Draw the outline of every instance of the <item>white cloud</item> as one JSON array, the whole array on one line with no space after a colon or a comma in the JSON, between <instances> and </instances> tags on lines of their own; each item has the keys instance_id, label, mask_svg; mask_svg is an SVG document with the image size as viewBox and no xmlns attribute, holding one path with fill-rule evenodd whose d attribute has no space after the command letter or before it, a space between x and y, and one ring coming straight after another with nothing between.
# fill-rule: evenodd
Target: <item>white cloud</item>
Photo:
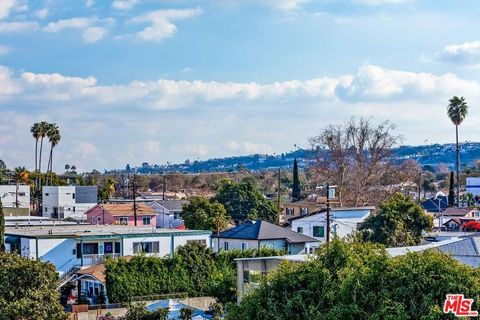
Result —
<instances>
[{"instance_id":1,"label":"white cloud","mask_svg":"<svg viewBox=\"0 0 480 320\"><path fill-rule=\"evenodd\" d=\"M42 19L46 18L49 12L48 8L42 8L44 9L40 9L34 12L34 15L39 18Z\"/></svg>"},{"instance_id":2,"label":"white cloud","mask_svg":"<svg viewBox=\"0 0 480 320\"><path fill-rule=\"evenodd\" d=\"M272 153L273 149L270 145L266 144L262 144L250 142L244 142L242 143L244 152L245 152L249 154L255 153L256 154L265 154Z\"/></svg>"},{"instance_id":3,"label":"white cloud","mask_svg":"<svg viewBox=\"0 0 480 320\"><path fill-rule=\"evenodd\" d=\"M108 32L108 30L104 28L98 27L90 27L85 30L83 34L83 39L88 43L92 43L101 40Z\"/></svg>"},{"instance_id":4,"label":"white cloud","mask_svg":"<svg viewBox=\"0 0 480 320\"><path fill-rule=\"evenodd\" d=\"M34 31L38 30L39 26L37 22L31 21L17 21L13 22L0 22L0 33L6 33L21 32Z\"/></svg>"},{"instance_id":5,"label":"white cloud","mask_svg":"<svg viewBox=\"0 0 480 320\"><path fill-rule=\"evenodd\" d=\"M198 8L186 9L176 9L158 10L139 16L133 18L130 22L139 23L143 23L147 22L151 25L136 34L138 38L144 41L160 41L166 38L169 38L173 36L177 30L177 26L171 22L174 21L184 19L198 15L203 12L201 8L197 7Z\"/></svg>"},{"instance_id":6,"label":"white cloud","mask_svg":"<svg viewBox=\"0 0 480 320\"><path fill-rule=\"evenodd\" d=\"M260 0L259 2L277 9L284 10L293 10L298 8L300 4L301 4L308 1L309 0Z\"/></svg>"},{"instance_id":7,"label":"white cloud","mask_svg":"<svg viewBox=\"0 0 480 320\"><path fill-rule=\"evenodd\" d=\"M65 29L81 29L89 27L93 22L91 18L76 17L78 18L72 18L59 20L54 22L50 22L47 26L43 28L43 31L48 32L59 32Z\"/></svg>"},{"instance_id":8,"label":"white cloud","mask_svg":"<svg viewBox=\"0 0 480 320\"><path fill-rule=\"evenodd\" d=\"M459 64L469 65L473 65L480 64L480 41L473 41L471 42L466 42L462 44L457 44L445 46L441 52L437 53L437 57L441 60L448 62Z\"/></svg>"},{"instance_id":9,"label":"white cloud","mask_svg":"<svg viewBox=\"0 0 480 320\"><path fill-rule=\"evenodd\" d=\"M6 45L4 45L0 44L0 56L2 55L6 55L10 53L12 50L10 46Z\"/></svg>"},{"instance_id":10,"label":"white cloud","mask_svg":"<svg viewBox=\"0 0 480 320\"><path fill-rule=\"evenodd\" d=\"M175 109L202 105L235 107L245 105L259 105L266 104L288 105L292 103L334 102L359 103L425 100L433 101L446 99L452 95L463 95L473 98L480 97L480 82L461 79L452 74L435 75L430 73L418 73L386 69L372 65L366 65L359 68L356 74L316 78L304 81L292 80L267 84L249 83L189 81L160 79L156 81L134 81L125 85L98 85L95 77L69 77L59 74L39 74L24 72L17 78L12 78L10 70L3 67L3 79L11 85L17 83L14 87L24 91L21 99L32 101L69 102L83 104L93 103L100 106L126 105L142 109ZM8 97L9 91L1 93ZM229 147L235 147L231 143Z\"/></svg>"},{"instance_id":11,"label":"white cloud","mask_svg":"<svg viewBox=\"0 0 480 320\"><path fill-rule=\"evenodd\" d=\"M140 3L140 1L138 0L114 0L111 5L114 9L119 10L129 10L136 6L136 5Z\"/></svg>"},{"instance_id":12,"label":"white cloud","mask_svg":"<svg viewBox=\"0 0 480 320\"><path fill-rule=\"evenodd\" d=\"M109 18L107 19L102 19L81 17L72 18L59 20L54 22L50 22L47 26L43 28L43 31L53 33L60 32L66 29L79 29L83 31L82 36L85 42L90 43L98 41L102 39L108 32L108 28L97 26L100 24L106 26L110 26L114 24L114 20Z\"/></svg>"},{"instance_id":13,"label":"white cloud","mask_svg":"<svg viewBox=\"0 0 480 320\"><path fill-rule=\"evenodd\" d=\"M0 2L0 20L3 19L7 18L10 14L10 13L14 8L16 4L16 1L14 0L3 0L1 1Z\"/></svg>"},{"instance_id":14,"label":"white cloud","mask_svg":"<svg viewBox=\"0 0 480 320\"><path fill-rule=\"evenodd\" d=\"M93 0L86 0L85 2L85 6L89 8L90 7L92 7L95 3L95 1Z\"/></svg>"}]
</instances>

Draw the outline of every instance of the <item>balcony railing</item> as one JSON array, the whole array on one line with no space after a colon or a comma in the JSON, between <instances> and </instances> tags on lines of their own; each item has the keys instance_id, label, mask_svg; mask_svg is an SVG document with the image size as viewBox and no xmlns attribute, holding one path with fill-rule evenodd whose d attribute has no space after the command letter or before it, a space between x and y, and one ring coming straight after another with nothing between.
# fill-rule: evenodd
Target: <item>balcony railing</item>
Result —
<instances>
[{"instance_id":1,"label":"balcony railing","mask_svg":"<svg viewBox=\"0 0 480 320\"><path fill-rule=\"evenodd\" d=\"M96 254L84 254L83 257L83 266L95 265L103 263L104 259L108 257L109 258L116 259L120 257L119 253L111 253L107 254L100 255Z\"/></svg>"}]
</instances>

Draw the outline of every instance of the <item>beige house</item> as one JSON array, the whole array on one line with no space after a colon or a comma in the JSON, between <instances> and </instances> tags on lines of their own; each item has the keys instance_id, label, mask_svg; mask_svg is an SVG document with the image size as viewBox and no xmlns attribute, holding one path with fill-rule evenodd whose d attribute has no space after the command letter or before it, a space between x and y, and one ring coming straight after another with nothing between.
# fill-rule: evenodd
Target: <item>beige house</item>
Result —
<instances>
[{"instance_id":1,"label":"beige house","mask_svg":"<svg viewBox=\"0 0 480 320\"><path fill-rule=\"evenodd\" d=\"M291 218L303 216L319 210L326 207L327 198L323 196L319 196L315 197L310 196L309 198L300 201L294 202L289 202L283 205L283 209L281 214L279 216L279 224L283 224L288 223ZM338 198L334 198L329 200L331 206L338 204Z\"/></svg>"}]
</instances>

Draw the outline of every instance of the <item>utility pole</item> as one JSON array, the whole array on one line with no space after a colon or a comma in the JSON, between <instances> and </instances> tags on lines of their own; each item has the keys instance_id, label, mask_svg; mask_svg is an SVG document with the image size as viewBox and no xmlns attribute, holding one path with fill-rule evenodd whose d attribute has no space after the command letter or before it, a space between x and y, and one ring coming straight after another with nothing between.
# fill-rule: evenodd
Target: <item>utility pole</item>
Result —
<instances>
[{"instance_id":1,"label":"utility pole","mask_svg":"<svg viewBox=\"0 0 480 320\"><path fill-rule=\"evenodd\" d=\"M277 204L278 210L280 213L280 206L281 190L281 170L279 167L278 172L278 182L277 199Z\"/></svg>"},{"instance_id":2,"label":"utility pole","mask_svg":"<svg viewBox=\"0 0 480 320\"><path fill-rule=\"evenodd\" d=\"M137 214L136 197L136 191L135 180L135 176L134 174L132 181L133 197L133 201L134 219L134 225L137 226Z\"/></svg>"},{"instance_id":3,"label":"utility pole","mask_svg":"<svg viewBox=\"0 0 480 320\"><path fill-rule=\"evenodd\" d=\"M163 188L162 197L162 201L165 202L165 198L166 186L166 180L165 171L164 169L163 176Z\"/></svg>"},{"instance_id":4,"label":"utility pole","mask_svg":"<svg viewBox=\"0 0 480 320\"><path fill-rule=\"evenodd\" d=\"M327 183L326 188L326 229L326 242L328 246L330 239L330 212L329 193L330 187L329 183Z\"/></svg>"}]
</instances>

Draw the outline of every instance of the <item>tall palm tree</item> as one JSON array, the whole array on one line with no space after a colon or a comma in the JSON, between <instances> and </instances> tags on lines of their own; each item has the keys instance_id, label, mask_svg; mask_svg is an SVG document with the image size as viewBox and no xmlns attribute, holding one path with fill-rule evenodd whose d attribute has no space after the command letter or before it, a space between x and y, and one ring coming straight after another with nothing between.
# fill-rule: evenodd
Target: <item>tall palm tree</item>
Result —
<instances>
[{"instance_id":1,"label":"tall palm tree","mask_svg":"<svg viewBox=\"0 0 480 320\"><path fill-rule=\"evenodd\" d=\"M48 176L50 173L50 184L52 183L53 177L51 176L53 169L53 150L56 145L58 145L61 139L60 131L58 126L54 123L50 124L49 125L47 135L49 139L51 145L48 164L47 167L47 184L48 182Z\"/></svg>"},{"instance_id":2,"label":"tall palm tree","mask_svg":"<svg viewBox=\"0 0 480 320\"><path fill-rule=\"evenodd\" d=\"M18 195L19 191L19 185L22 184L29 184L30 180L29 174L28 170L24 167L17 167L14 169L14 173L13 178L16 184L16 192L15 207L19 207Z\"/></svg>"},{"instance_id":3,"label":"tall palm tree","mask_svg":"<svg viewBox=\"0 0 480 320\"><path fill-rule=\"evenodd\" d=\"M35 138L35 172L37 171L38 165L38 142L40 137L39 134L40 128L40 124L38 123L34 123L30 130L32 134L33 138Z\"/></svg>"},{"instance_id":4,"label":"tall palm tree","mask_svg":"<svg viewBox=\"0 0 480 320\"><path fill-rule=\"evenodd\" d=\"M50 124L44 121L43 121L38 124L39 126L38 134L40 141L39 161L38 170L41 175L42 154L43 146L43 141L47 134ZM41 180L40 178L40 182L41 184Z\"/></svg>"},{"instance_id":5,"label":"tall palm tree","mask_svg":"<svg viewBox=\"0 0 480 320\"><path fill-rule=\"evenodd\" d=\"M456 196L457 208L459 205L460 195L459 172L460 163L459 152L458 131L458 127L464 120L468 113L468 106L466 102L464 97L459 97L455 96L450 99L447 111L448 116L452 122L455 126L456 132Z\"/></svg>"}]
</instances>

